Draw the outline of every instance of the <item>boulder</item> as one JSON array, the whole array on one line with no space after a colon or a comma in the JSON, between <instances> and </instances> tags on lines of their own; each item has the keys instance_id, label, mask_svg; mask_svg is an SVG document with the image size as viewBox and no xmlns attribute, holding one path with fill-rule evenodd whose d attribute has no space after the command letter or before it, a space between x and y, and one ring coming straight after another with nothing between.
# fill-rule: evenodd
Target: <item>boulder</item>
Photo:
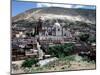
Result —
<instances>
[{"instance_id":1,"label":"boulder","mask_svg":"<svg viewBox=\"0 0 100 75\"><path fill-rule=\"evenodd\" d=\"M42 67L43 66L48 64L54 61L58 60L58 58L54 57L53 58L43 59L45 60L40 60L37 64Z\"/></svg>"}]
</instances>

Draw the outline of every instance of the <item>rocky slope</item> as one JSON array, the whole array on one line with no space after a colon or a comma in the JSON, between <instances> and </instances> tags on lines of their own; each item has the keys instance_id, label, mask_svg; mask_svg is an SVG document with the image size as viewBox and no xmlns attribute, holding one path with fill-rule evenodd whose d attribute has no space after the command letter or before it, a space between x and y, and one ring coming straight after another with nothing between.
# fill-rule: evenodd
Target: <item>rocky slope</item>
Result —
<instances>
[{"instance_id":1,"label":"rocky slope","mask_svg":"<svg viewBox=\"0 0 100 75\"><path fill-rule=\"evenodd\" d=\"M12 22L16 22L21 20L25 20L30 22L35 21L41 16L45 17L44 18L44 20L53 19L58 19L72 21L79 21L89 23L95 24L96 20L95 22L96 11L94 10L80 9L74 9L70 8L72 9L67 8L53 7L48 7L44 8L37 8L33 9L35 8L26 11L17 15L13 17L12 18Z\"/></svg>"}]
</instances>

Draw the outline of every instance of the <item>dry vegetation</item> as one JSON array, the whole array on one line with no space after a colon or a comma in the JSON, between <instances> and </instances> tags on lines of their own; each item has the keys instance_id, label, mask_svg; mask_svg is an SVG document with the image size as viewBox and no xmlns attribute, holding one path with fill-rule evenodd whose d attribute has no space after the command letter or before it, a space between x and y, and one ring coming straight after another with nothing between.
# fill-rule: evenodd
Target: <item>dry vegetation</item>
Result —
<instances>
[{"instance_id":1,"label":"dry vegetation","mask_svg":"<svg viewBox=\"0 0 100 75\"><path fill-rule=\"evenodd\" d=\"M33 72L31 73L40 72L45 72L58 71L67 71L71 70L69 71L74 70L82 70L95 69L96 67L95 62L93 61L83 60L85 59L77 55L70 55L72 56L68 56L64 58L60 58L59 60L52 62L42 67L38 67L37 65L37 67L33 65L33 67L27 70L27 69L24 71L29 72Z\"/></svg>"}]
</instances>

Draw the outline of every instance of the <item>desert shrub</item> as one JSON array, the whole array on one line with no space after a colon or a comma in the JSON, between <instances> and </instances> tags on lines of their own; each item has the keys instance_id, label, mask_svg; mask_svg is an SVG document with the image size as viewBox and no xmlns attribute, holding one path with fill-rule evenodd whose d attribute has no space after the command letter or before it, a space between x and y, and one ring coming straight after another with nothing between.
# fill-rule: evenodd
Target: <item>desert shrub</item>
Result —
<instances>
[{"instance_id":1,"label":"desert shrub","mask_svg":"<svg viewBox=\"0 0 100 75\"><path fill-rule=\"evenodd\" d=\"M52 55L53 56L60 57L58 58L64 57L71 54L73 52L74 48L74 44L72 43L65 43L67 44L53 46L48 48L48 53Z\"/></svg>"},{"instance_id":2,"label":"desert shrub","mask_svg":"<svg viewBox=\"0 0 100 75\"><path fill-rule=\"evenodd\" d=\"M85 61L89 61L88 57L86 56L85 56L81 58L83 59L81 60Z\"/></svg>"},{"instance_id":3,"label":"desert shrub","mask_svg":"<svg viewBox=\"0 0 100 75\"><path fill-rule=\"evenodd\" d=\"M96 41L96 37L94 36L90 36L90 35L86 33L83 33L79 35L80 42L81 41L88 43L95 43Z\"/></svg>"},{"instance_id":4,"label":"desert shrub","mask_svg":"<svg viewBox=\"0 0 100 75\"><path fill-rule=\"evenodd\" d=\"M88 27L88 24L83 22L80 22L80 26L84 27Z\"/></svg>"},{"instance_id":5,"label":"desert shrub","mask_svg":"<svg viewBox=\"0 0 100 75\"><path fill-rule=\"evenodd\" d=\"M72 55L68 56L58 59L63 61L67 60L74 61L75 59L75 55Z\"/></svg>"},{"instance_id":6,"label":"desert shrub","mask_svg":"<svg viewBox=\"0 0 100 75\"><path fill-rule=\"evenodd\" d=\"M90 34L87 34L83 33L85 34L80 34L79 36L80 40L85 42L88 41L89 35Z\"/></svg>"},{"instance_id":7,"label":"desert shrub","mask_svg":"<svg viewBox=\"0 0 100 75\"><path fill-rule=\"evenodd\" d=\"M96 37L91 37L87 40L91 43L97 42L96 41Z\"/></svg>"},{"instance_id":8,"label":"desert shrub","mask_svg":"<svg viewBox=\"0 0 100 75\"><path fill-rule=\"evenodd\" d=\"M25 68L26 67L30 68L31 66L32 68L32 65L37 63L38 60L34 58L30 58L28 59L27 59L23 62L21 66Z\"/></svg>"}]
</instances>

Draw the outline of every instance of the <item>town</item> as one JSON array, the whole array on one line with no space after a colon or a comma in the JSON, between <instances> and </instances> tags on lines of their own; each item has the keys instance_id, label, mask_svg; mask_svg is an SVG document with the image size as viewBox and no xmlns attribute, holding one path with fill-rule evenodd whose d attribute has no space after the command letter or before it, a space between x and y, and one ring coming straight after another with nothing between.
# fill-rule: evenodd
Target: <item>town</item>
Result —
<instances>
[{"instance_id":1,"label":"town","mask_svg":"<svg viewBox=\"0 0 100 75\"><path fill-rule=\"evenodd\" d=\"M49 47L51 47L59 45L70 44L70 43L74 44L74 50L69 52L72 52L67 55L78 54L80 56L86 56L90 59L88 60L94 60L95 62L96 56L95 54L96 52L95 48L96 50L95 35L96 37L95 27L90 29L89 30L89 26L91 26L91 24L87 23L76 22L77 25L84 25L82 26L83 27L74 25L74 23L72 23L68 22L66 26L66 23L64 21L57 19L54 20L50 22L49 20L43 20L45 19L41 16L35 23L35 26L31 27L20 27L16 26L21 23L14 23L14 25L12 25L12 61L16 61L25 60L31 58L37 58L38 62L39 61L54 57L48 50ZM91 40L86 42L87 39L90 38L91 35ZM60 55L59 53L58 55Z\"/></svg>"}]
</instances>

